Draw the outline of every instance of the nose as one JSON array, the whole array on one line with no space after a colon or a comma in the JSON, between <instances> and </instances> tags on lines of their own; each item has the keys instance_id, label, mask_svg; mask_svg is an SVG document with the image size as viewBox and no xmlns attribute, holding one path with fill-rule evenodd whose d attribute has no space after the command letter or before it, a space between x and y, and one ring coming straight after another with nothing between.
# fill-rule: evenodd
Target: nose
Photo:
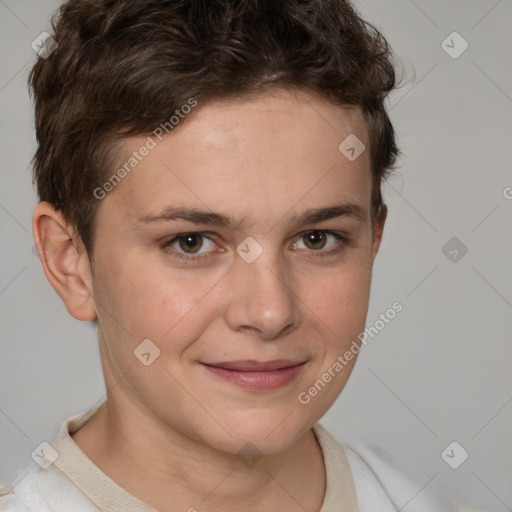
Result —
<instances>
[{"instance_id":1,"label":"nose","mask_svg":"<svg viewBox=\"0 0 512 512\"><path fill-rule=\"evenodd\" d=\"M265 340L273 340L296 329L300 325L301 315L299 307L300 300L292 289L292 283L284 277L286 273L276 257L265 256L265 252L251 264L238 257L234 267L228 274L228 281L226 285L229 289L228 294L229 298L225 311L225 319L230 328L236 331L255 335Z\"/></svg>"}]
</instances>

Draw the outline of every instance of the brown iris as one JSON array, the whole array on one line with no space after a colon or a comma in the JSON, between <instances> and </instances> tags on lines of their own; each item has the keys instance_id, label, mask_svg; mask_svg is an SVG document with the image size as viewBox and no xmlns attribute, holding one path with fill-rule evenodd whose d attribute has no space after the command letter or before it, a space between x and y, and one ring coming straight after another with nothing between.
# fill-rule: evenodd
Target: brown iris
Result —
<instances>
[{"instance_id":1,"label":"brown iris","mask_svg":"<svg viewBox=\"0 0 512 512\"><path fill-rule=\"evenodd\" d=\"M321 249L324 247L326 240L326 234L321 231L312 231L307 233L303 236L303 240L308 248L315 249Z\"/></svg>"},{"instance_id":2,"label":"brown iris","mask_svg":"<svg viewBox=\"0 0 512 512\"><path fill-rule=\"evenodd\" d=\"M179 238L179 244L180 248L187 252L196 252L202 247L203 243L202 237L195 234L189 234L183 236Z\"/></svg>"}]
</instances>

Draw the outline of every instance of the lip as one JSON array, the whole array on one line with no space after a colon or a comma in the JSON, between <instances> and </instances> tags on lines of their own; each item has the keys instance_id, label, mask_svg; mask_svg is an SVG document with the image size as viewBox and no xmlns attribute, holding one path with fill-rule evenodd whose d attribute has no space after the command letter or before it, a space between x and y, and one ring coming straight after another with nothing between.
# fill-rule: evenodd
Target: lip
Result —
<instances>
[{"instance_id":1,"label":"lip","mask_svg":"<svg viewBox=\"0 0 512 512\"><path fill-rule=\"evenodd\" d=\"M245 371L250 372L257 371L261 372L266 371L278 370L295 366L297 366L305 361L298 361L283 359L279 359L277 360L266 361L248 360L244 360L220 362L202 363L211 366L230 370Z\"/></svg>"},{"instance_id":2,"label":"lip","mask_svg":"<svg viewBox=\"0 0 512 512\"><path fill-rule=\"evenodd\" d=\"M201 363L208 371L225 380L241 387L260 391L277 389L286 385L293 381L298 375L306 363L306 361L296 361L280 359L271 361L259 361L253 360L233 361L209 363Z\"/></svg>"}]
</instances>

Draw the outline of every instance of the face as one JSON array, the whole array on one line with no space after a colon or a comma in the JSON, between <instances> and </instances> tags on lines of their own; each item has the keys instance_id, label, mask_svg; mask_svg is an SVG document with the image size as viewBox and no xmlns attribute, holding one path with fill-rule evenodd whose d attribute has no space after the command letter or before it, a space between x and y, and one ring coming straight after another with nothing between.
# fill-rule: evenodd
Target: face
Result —
<instances>
[{"instance_id":1,"label":"face","mask_svg":"<svg viewBox=\"0 0 512 512\"><path fill-rule=\"evenodd\" d=\"M368 146L367 130L360 111L336 107L310 96L282 92L277 95L199 105L178 127L158 143L100 203L96 220L95 247L92 262L92 292L98 319L105 376L113 400L130 402L152 420L219 450L235 454L249 441L265 454L282 452L307 431L335 401L352 371L355 357L338 372L332 368L364 329L369 299L372 265L378 248L383 222L370 222L371 173L368 149L352 162L337 147L351 133ZM144 145L148 137L129 139L119 162L125 161ZM320 378L323 382L314 393L307 392Z\"/></svg>"}]
</instances>

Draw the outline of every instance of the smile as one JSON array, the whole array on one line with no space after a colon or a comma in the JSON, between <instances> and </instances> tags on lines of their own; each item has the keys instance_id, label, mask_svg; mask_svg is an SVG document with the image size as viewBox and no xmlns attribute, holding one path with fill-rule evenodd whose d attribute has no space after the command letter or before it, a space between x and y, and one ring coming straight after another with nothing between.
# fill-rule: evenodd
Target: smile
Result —
<instances>
[{"instance_id":1,"label":"smile","mask_svg":"<svg viewBox=\"0 0 512 512\"><path fill-rule=\"evenodd\" d=\"M218 377L241 387L253 390L261 391L277 389L286 385L293 381L299 374L302 369L305 365L307 361L298 362L283 360L277 360L268 362L248 361L237 361L214 363L201 363L207 370Z\"/></svg>"}]
</instances>

